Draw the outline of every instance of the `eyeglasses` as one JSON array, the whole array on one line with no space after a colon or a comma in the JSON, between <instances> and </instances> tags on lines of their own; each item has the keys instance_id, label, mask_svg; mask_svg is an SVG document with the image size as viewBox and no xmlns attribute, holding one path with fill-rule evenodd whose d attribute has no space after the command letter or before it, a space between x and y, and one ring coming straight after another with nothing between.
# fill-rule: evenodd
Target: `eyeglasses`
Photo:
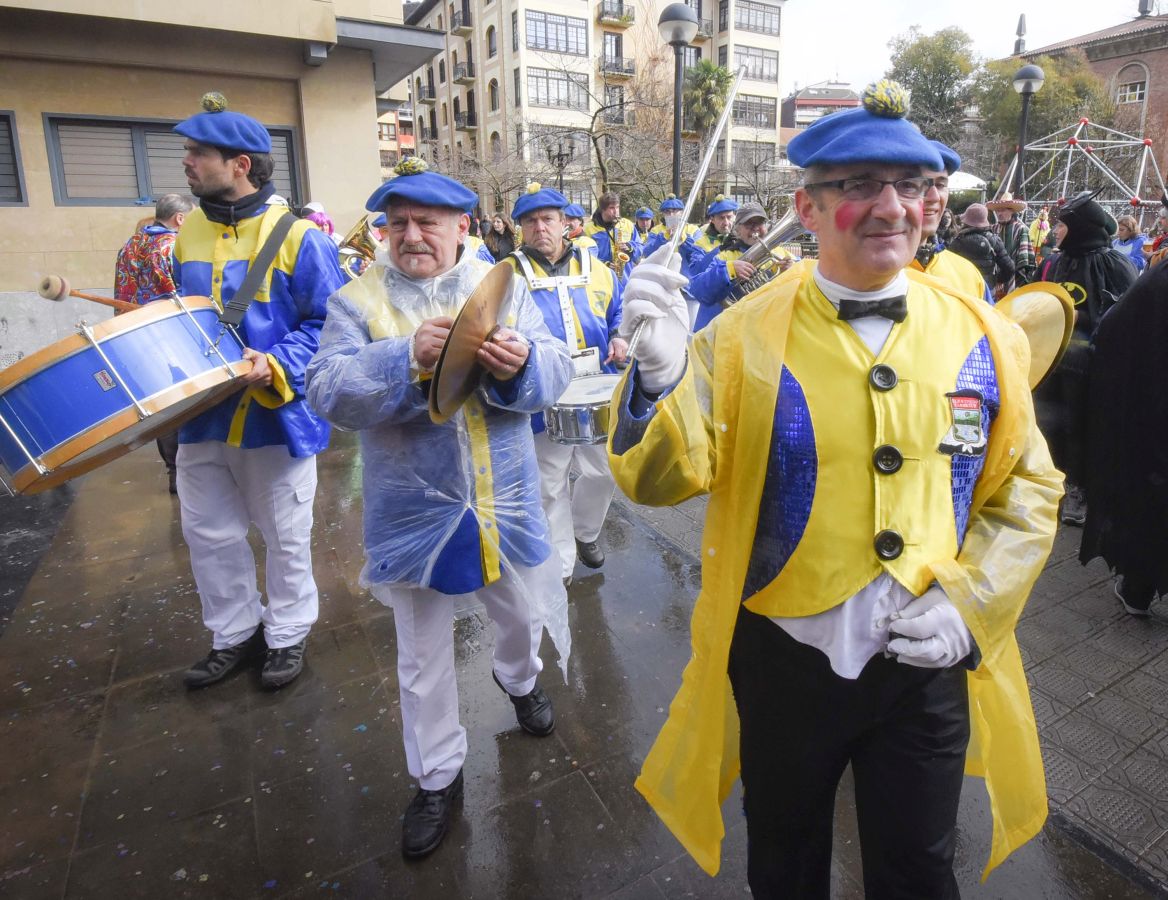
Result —
<instances>
[{"instance_id":1,"label":"eyeglasses","mask_svg":"<svg viewBox=\"0 0 1168 900\"><path fill-rule=\"evenodd\" d=\"M922 199L926 193L935 183L932 178L922 176L889 180L884 180L869 178L851 178L811 183L804 186L806 189L830 187L840 191L846 199L856 201L870 201L876 199L887 185L892 185L899 198L905 200L913 200Z\"/></svg>"}]
</instances>

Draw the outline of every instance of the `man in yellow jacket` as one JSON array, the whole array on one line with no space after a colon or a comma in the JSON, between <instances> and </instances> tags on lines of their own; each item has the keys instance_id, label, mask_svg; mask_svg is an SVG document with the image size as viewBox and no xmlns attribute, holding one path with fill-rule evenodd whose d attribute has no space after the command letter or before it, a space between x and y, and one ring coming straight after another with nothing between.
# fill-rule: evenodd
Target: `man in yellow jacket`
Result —
<instances>
[{"instance_id":1,"label":"man in yellow jacket","mask_svg":"<svg viewBox=\"0 0 1168 900\"><path fill-rule=\"evenodd\" d=\"M1061 481L1035 423L1027 378L1029 350L1021 333L984 302L906 268L919 244L928 176L944 163L907 119L904 89L885 81L867 89L862 107L823 118L791 141L789 158L806 170L795 204L804 225L819 236L820 259L795 265L744 304L735 304L687 345L682 277L664 249L640 265L626 287L623 331L648 318L636 356L614 399L610 457L617 484L637 502L665 505L708 491L701 588L691 624L693 652L667 721L645 761L637 787L700 865L712 875L720 865L721 804L741 771L748 836L748 878L754 897L829 897L834 796L844 767L852 767L868 897L957 897L952 861L963 771L985 777L995 822L988 871L1040 829L1047 815L1042 760L1013 626L1052 546Z\"/></svg>"}]
</instances>

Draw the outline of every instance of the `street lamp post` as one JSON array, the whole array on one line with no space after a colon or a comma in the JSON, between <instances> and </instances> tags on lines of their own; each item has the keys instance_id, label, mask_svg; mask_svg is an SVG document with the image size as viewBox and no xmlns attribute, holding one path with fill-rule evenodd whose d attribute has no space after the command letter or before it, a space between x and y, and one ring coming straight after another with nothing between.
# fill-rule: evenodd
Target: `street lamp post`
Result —
<instances>
[{"instance_id":1,"label":"street lamp post","mask_svg":"<svg viewBox=\"0 0 1168 900\"><path fill-rule=\"evenodd\" d=\"M557 172L557 190L562 193L563 189L563 172L567 164L571 158L571 154L564 151L562 140L557 145L557 151L553 153L550 144L546 149L549 162Z\"/></svg>"},{"instance_id":2,"label":"street lamp post","mask_svg":"<svg viewBox=\"0 0 1168 900\"><path fill-rule=\"evenodd\" d=\"M1030 104L1034 94L1040 90L1044 82L1044 73L1038 65L1028 64L1018 70L1013 79L1013 87L1021 96L1021 108L1017 165L1015 173L1014 193L1017 199L1023 199L1022 194L1024 179L1024 152L1027 139L1028 121Z\"/></svg>"},{"instance_id":3,"label":"street lamp post","mask_svg":"<svg viewBox=\"0 0 1168 900\"><path fill-rule=\"evenodd\" d=\"M683 55L683 49L690 44L696 36L699 26L698 18L696 12L686 4L681 2L668 5L663 11L658 22L659 33L663 41L673 47L675 56L674 89L673 162L672 183L673 193L676 197L681 195L681 141L682 119Z\"/></svg>"}]
</instances>

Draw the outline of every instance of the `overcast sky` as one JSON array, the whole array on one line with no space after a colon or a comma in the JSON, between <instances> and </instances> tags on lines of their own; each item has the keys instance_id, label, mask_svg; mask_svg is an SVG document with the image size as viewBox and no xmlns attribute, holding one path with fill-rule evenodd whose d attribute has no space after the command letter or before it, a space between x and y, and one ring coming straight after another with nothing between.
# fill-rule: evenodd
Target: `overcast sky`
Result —
<instances>
[{"instance_id":1,"label":"overcast sky","mask_svg":"<svg viewBox=\"0 0 1168 900\"><path fill-rule=\"evenodd\" d=\"M948 26L958 26L972 37L975 51L984 58L1000 58L1012 54L1019 14L1027 14L1027 48L1032 49L1128 21L1138 14L1138 0L1047 0L1041 3L1026 3L1019 0L788 0L783 11L782 94L786 95L797 85L802 86L838 77L858 90L884 73L889 63L888 41L917 24L928 35ZM1159 0L1160 12L1168 12L1168 0Z\"/></svg>"}]
</instances>

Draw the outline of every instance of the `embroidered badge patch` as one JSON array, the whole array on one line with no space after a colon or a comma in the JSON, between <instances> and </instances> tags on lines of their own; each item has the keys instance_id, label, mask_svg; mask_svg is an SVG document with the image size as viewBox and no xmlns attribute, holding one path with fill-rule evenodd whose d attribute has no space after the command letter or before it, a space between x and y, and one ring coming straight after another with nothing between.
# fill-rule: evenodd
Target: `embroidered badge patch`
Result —
<instances>
[{"instance_id":1,"label":"embroidered badge patch","mask_svg":"<svg viewBox=\"0 0 1168 900\"><path fill-rule=\"evenodd\" d=\"M941 441L938 447L939 452L949 455L979 456L985 452L987 440L982 424L982 411L984 399L981 392L973 389L965 389L945 394L949 401L952 420L952 425Z\"/></svg>"}]
</instances>

